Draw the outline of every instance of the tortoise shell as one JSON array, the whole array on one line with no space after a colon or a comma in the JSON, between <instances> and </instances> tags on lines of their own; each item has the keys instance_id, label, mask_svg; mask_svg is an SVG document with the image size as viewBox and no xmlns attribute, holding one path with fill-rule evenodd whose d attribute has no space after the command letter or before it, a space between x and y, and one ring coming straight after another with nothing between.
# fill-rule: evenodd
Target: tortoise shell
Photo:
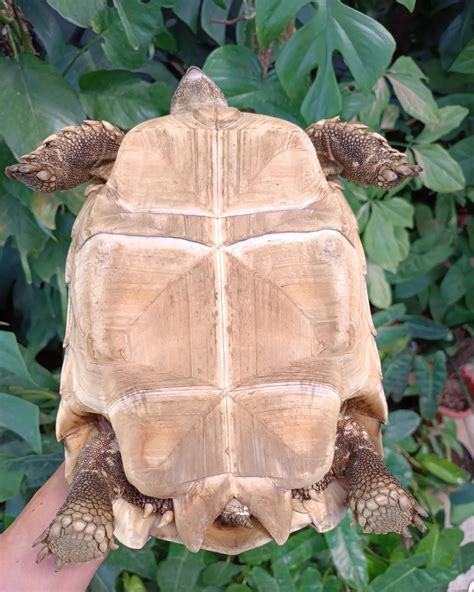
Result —
<instances>
[{"instance_id":1,"label":"tortoise shell","mask_svg":"<svg viewBox=\"0 0 474 592\"><path fill-rule=\"evenodd\" d=\"M203 548L235 554L274 539L281 545L292 531L312 522L320 531L331 529L345 514L345 489L335 481L307 513L293 509L291 490L317 482L331 469L338 416L342 407L362 423L380 451L379 426L386 417L386 407L365 284L365 261L354 217L337 182L327 182L306 132L289 122L222 106L166 116L140 124L124 137L108 184L92 191L75 224L68 261L69 311L57 433L65 442L67 476L72 477L78 454L95 427L97 413L109 421L118 439L127 479L145 495L173 498L175 521L162 528L122 499L114 504L117 538L131 547L141 547L150 535L185 543L192 550ZM256 528L225 527L213 521L234 496L250 508Z\"/></svg>"}]
</instances>

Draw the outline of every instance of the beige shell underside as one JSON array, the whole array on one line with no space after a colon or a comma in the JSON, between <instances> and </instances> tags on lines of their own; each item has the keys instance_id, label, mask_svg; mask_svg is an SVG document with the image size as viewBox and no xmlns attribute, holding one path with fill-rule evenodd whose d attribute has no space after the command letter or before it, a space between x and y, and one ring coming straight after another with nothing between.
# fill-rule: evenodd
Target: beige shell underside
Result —
<instances>
[{"instance_id":1,"label":"beige shell underside","mask_svg":"<svg viewBox=\"0 0 474 592\"><path fill-rule=\"evenodd\" d=\"M272 118L223 108L165 117L141 124L124 137L109 183L89 199L76 221L68 263L70 290L66 356L62 377L62 400L58 423L58 437L65 439L69 475L90 428L87 414L100 414L110 420L118 439L128 479L143 493L158 497L173 497L179 515L163 533L150 525L144 530L172 540L184 539L185 517L208 509L212 515L232 494L251 506L262 492L262 504L271 515L274 494L288 517L288 529L296 529L312 520L291 513L291 496L284 492L319 481L331 467L337 416L343 403L366 427L379 447L379 422L385 420L386 410L364 279L365 262L354 218L337 185L325 181L309 137L295 125ZM241 536L214 526L215 532L203 533L205 548L240 550L261 544L268 533ZM124 527L130 534L145 527L131 527L133 510L128 507ZM121 537L132 542L132 534Z\"/></svg>"}]
</instances>

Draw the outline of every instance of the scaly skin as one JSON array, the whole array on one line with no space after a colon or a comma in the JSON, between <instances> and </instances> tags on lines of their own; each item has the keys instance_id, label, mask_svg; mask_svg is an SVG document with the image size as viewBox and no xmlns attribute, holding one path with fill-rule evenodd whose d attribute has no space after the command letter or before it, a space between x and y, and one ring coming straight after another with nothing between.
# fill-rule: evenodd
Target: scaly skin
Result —
<instances>
[{"instance_id":1,"label":"scaly skin","mask_svg":"<svg viewBox=\"0 0 474 592\"><path fill-rule=\"evenodd\" d=\"M124 136L123 132L108 122L88 120L77 126L69 126L44 140L42 144L32 152L21 157L19 163L9 166L5 170L6 176L23 183L35 191L49 192L69 190L95 177L105 181L110 174L121 142Z\"/></svg>"},{"instance_id":2,"label":"scaly skin","mask_svg":"<svg viewBox=\"0 0 474 592\"><path fill-rule=\"evenodd\" d=\"M311 125L305 130L309 136L315 148L320 163L326 177L339 175L354 183L388 189L397 185L406 178L417 176L422 170L421 166L408 163L405 155L390 147L386 140L380 135L369 130L365 125L357 123L343 123L337 117L332 119L319 121Z\"/></svg>"},{"instance_id":3,"label":"scaly skin","mask_svg":"<svg viewBox=\"0 0 474 592\"><path fill-rule=\"evenodd\" d=\"M366 431L348 415L341 415L338 422L335 450L332 468L322 480L308 488L293 490L293 496L301 500L310 499L313 493L321 493L335 479L345 480L349 487L349 504L353 512L354 521L360 524L364 532L382 534L394 532L410 537L409 526L416 525L423 533L426 529L419 515L426 517L427 513L420 507L414 497L404 489L398 480L388 471L373 445Z\"/></svg>"},{"instance_id":4,"label":"scaly skin","mask_svg":"<svg viewBox=\"0 0 474 592\"><path fill-rule=\"evenodd\" d=\"M120 497L144 509L144 516L152 513L163 514L172 509L172 501L168 499L158 499L143 495L132 485L126 479L115 436L112 431L101 431L89 441L79 456L77 471L68 497L49 527L35 540L34 545L41 544L47 545L38 553L37 563L50 554L56 555L56 572L69 562L82 562L100 558L106 554L109 548L117 548L113 542L114 522L112 502Z\"/></svg>"}]
</instances>

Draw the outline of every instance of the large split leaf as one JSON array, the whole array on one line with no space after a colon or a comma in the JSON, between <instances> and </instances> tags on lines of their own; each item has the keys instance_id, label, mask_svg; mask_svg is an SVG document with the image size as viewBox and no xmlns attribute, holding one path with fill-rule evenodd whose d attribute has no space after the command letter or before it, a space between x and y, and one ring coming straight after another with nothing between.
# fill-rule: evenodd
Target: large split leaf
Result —
<instances>
[{"instance_id":1,"label":"large split leaf","mask_svg":"<svg viewBox=\"0 0 474 592\"><path fill-rule=\"evenodd\" d=\"M230 45L217 49L208 56L203 69L219 86L223 91L230 104L238 108L251 108L260 113L291 120L297 123L302 123L298 117L298 110L283 90L274 72L265 78L262 77L261 65L256 55L246 47Z\"/></svg>"},{"instance_id":2,"label":"large split leaf","mask_svg":"<svg viewBox=\"0 0 474 592\"><path fill-rule=\"evenodd\" d=\"M35 148L48 136L68 125L81 122L84 117L77 95L69 84L52 68L38 58L30 54L22 54L17 61L0 57L0 105L0 126L4 139L17 158Z\"/></svg>"},{"instance_id":3,"label":"large split leaf","mask_svg":"<svg viewBox=\"0 0 474 592\"><path fill-rule=\"evenodd\" d=\"M259 0L256 4L256 32L259 43L262 48L268 47L269 43L278 37L289 22L309 0L294 0L290 2L283 2L280 0Z\"/></svg>"},{"instance_id":4,"label":"large split leaf","mask_svg":"<svg viewBox=\"0 0 474 592\"><path fill-rule=\"evenodd\" d=\"M110 71L91 72L80 78L80 86L81 90L80 99L89 117L96 119L105 119L123 129L129 129L142 122L168 113L172 92L167 83L159 82L152 84L146 82L137 75L133 73L120 70Z\"/></svg>"},{"instance_id":5,"label":"large split leaf","mask_svg":"<svg viewBox=\"0 0 474 592\"><path fill-rule=\"evenodd\" d=\"M42 450L40 433L39 428L39 410L37 406L16 396L0 392L0 427L8 429L16 433L31 446L34 451L40 454Z\"/></svg>"},{"instance_id":6,"label":"large split leaf","mask_svg":"<svg viewBox=\"0 0 474 592\"><path fill-rule=\"evenodd\" d=\"M134 0L120 0L120 11L113 9L108 9L100 14L100 22L97 28L104 36L103 50L108 59L113 63L127 68L134 69L139 67L145 62L149 48L154 36L165 30L163 21L162 8L173 4L167 0L151 0L145 3Z\"/></svg>"},{"instance_id":7,"label":"large split leaf","mask_svg":"<svg viewBox=\"0 0 474 592\"><path fill-rule=\"evenodd\" d=\"M67 20L81 27L86 28L90 27L94 28L97 22L100 12L107 7L107 0L82 0L78 2L77 0L47 0L49 5L53 8Z\"/></svg>"},{"instance_id":8,"label":"large split leaf","mask_svg":"<svg viewBox=\"0 0 474 592\"><path fill-rule=\"evenodd\" d=\"M280 79L288 95L292 97L300 97L306 92L301 109L302 113L307 123L337 114L341 107L341 96L337 83L332 61L334 51L341 53L359 88L368 92L382 75L390 62L396 44L386 29L373 19L343 4L338 0L319 0L315 16L292 36L283 49L276 63L276 68ZM318 69L316 78L307 92L310 73L316 66Z\"/></svg>"}]
</instances>

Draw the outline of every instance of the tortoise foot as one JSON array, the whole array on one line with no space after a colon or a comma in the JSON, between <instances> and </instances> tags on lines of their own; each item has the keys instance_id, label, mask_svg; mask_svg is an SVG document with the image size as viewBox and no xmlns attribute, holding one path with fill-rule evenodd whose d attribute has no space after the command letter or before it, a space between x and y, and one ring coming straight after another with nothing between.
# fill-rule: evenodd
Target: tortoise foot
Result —
<instances>
[{"instance_id":1,"label":"tortoise foot","mask_svg":"<svg viewBox=\"0 0 474 592\"><path fill-rule=\"evenodd\" d=\"M379 187L388 189L397 185L407 178L418 176L422 169L419 165L409 163L404 159L395 159L397 160L389 161L380 168L377 174L377 186Z\"/></svg>"},{"instance_id":2,"label":"tortoise foot","mask_svg":"<svg viewBox=\"0 0 474 592\"><path fill-rule=\"evenodd\" d=\"M350 505L355 520L363 529L367 533L384 534L390 532L395 532L407 537L411 537L408 527L414 525L424 532L426 528L420 516L427 517L428 515L424 509L420 507L414 497L404 490L401 484L390 473L365 489L357 489L350 494Z\"/></svg>"},{"instance_id":3,"label":"tortoise foot","mask_svg":"<svg viewBox=\"0 0 474 592\"><path fill-rule=\"evenodd\" d=\"M104 557L109 549L117 548L113 539L113 532L114 528L111 514L100 514L92 509L79 506L77 504L60 512L46 529L34 542L33 546L41 544L45 545L38 554L36 562L40 563L48 554L56 556L55 571L59 571L65 564L73 562L84 562Z\"/></svg>"},{"instance_id":4,"label":"tortoise foot","mask_svg":"<svg viewBox=\"0 0 474 592\"><path fill-rule=\"evenodd\" d=\"M49 166L44 163L35 162L34 160L30 160L27 162L22 162L6 167L5 172L8 177L14 180L21 182L36 191L50 192L53 191L56 183L56 176Z\"/></svg>"}]
</instances>

